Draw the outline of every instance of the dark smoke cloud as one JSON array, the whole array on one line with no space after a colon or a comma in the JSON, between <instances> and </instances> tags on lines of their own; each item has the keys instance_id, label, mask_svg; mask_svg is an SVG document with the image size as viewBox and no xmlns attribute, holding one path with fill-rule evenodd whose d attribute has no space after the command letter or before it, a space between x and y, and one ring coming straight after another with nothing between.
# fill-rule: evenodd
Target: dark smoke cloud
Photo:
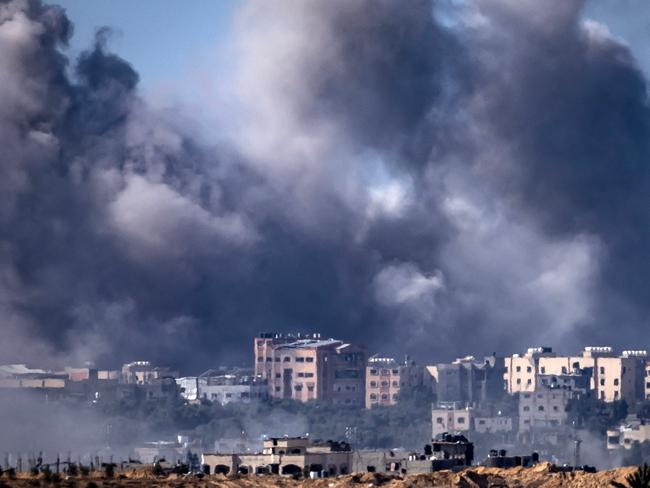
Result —
<instances>
[{"instance_id":1,"label":"dark smoke cloud","mask_svg":"<svg viewBox=\"0 0 650 488\"><path fill-rule=\"evenodd\" d=\"M221 117L213 140L198 136L198 124L179 108L160 110L148 106L138 91L138 70L109 51L110 32L101 28L94 45L74 61L64 55L73 28L64 11L37 1L0 0L0 152L2 208L0 212L0 284L3 360L98 361L101 365L145 357L192 371L221 362L249 362L251 336L262 330L319 331L359 342L386 353L411 352L426 360L447 359L457 354L507 352L542 342L577 349L585 339L636 346L648 312L646 288L648 231L647 172L648 110L645 79L628 48L597 23L586 19L581 1L479 0L447 5L442 19L429 1L249 2L238 13L233 43L236 63L228 81L231 110Z\"/></svg>"}]
</instances>

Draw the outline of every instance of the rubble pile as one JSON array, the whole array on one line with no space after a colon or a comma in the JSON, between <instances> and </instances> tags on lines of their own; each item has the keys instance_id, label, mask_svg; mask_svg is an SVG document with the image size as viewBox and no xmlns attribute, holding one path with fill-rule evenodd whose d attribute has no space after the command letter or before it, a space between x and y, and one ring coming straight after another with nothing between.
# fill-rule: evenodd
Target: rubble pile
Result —
<instances>
[{"instance_id":1,"label":"rubble pile","mask_svg":"<svg viewBox=\"0 0 650 488\"><path fill-rule=\"evenodd\" d=\"M98 472L88 476L68 477L64 475L56 475L58 479L45 479L42 473L37 476L32 476L27 473L19 473L14 477L0 476L0 487L28 487L59 484L66 486L100 487L109 486L152 486L169 487L192 486L203 487L218 486L224 488L296 488L300 486L311 488L421 488L437 487L462 488L522 488L526 487L545 488L596 488L612 486L612 481L626 487L625 477L634 472L637 467L627 467L593 473L579 471L567 472L546 463L530 468L519 467L506 469L502 468L477 467L455 472L449 470L426 474L403 476L369 473L345 475L330 478L312 479L296 479L274 475L256 476L239 475L227 477L223 475L183 475L173 474L158 476L149 471L137 471L117 473L114 478L108 478Z\"/></svg>"}]
</instances>

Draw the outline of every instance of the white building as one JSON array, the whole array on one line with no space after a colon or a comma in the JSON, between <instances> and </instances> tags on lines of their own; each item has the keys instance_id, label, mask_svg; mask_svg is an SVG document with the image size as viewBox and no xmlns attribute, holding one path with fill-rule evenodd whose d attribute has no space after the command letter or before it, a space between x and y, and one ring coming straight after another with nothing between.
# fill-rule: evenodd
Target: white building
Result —
<instances>
[{"instance_id":1,"label":"white building","mask_svg":"<svg viewBox=\"0 0 650 488\"><path fill-rule=\"evenodd\" d=\"M176 380L179 387L181 396L188 401L202 400L219 403L223 405L233 402L239 402L248 403L252 401L261 400L268 397L268 387L266 381L250 376L244 376L236 374L224 374L213 376L213 371L209 371L197 377L184 377Z\"/></svg>"}]
</instances>

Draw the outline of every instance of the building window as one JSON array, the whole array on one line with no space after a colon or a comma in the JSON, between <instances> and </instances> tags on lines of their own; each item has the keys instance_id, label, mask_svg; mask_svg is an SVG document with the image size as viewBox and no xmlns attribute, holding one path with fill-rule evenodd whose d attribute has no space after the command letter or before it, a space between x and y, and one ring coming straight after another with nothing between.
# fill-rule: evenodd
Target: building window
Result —
<instances>
[{"instance_id":1,"label":"building window","mask_svg":"<svg viewBox=\"0 0 650 488\"><path fill-rule=\"evenodd\" d=\"M393 375L397 375L399 374L399 370L397 369L393 369L392 372Z\"/></svg>"},{"instance_id":2,"label":"building window","mask_svg":"<svg viewBox=\"0 0 650 488\"><path fill-rule=\"evenodd\" d=\"M393 381L392 384L393 387L397 387L399 386L399 382L397 381Z\"/></svg>"},{"instance_id":3,"label":"building window","mask_svg":"<svg viewBox=\"0 0 650 488\"><path fill-rule=\"evenodd\" d=\"M567 368L564 366L562 366L561 370L562 374L567 374Z\"/></svg>"},{"instance_id":4,"label":"building window","mask_svg":"<svg viewBox=\"0 0 650 488\"><path fill-rule=\"evenodd\" d=\"M443 424L443 417L437 417L436 422L438 424Z\"/></svg>"},{"instance_id":5,"label":"building window","mask_svg":"<svg viewBox=\"0 0 650 488\"><path fill-rule=\"evenodd\" d=\"M544 374L545 374L546 371L544 366L542 366L541 369L541 373Z\"/></svg>"},{"instance_id":6,"label":"building window","mask_svg":"<svg viewBox=\"0 0 650 488\"><path fill-rule=\"evenodd\" d=\"M307 388L309 392L313 392L314 391L314 387L313 385L309 385Z\"/></svg>"},{"instance_id":7,"label":"building window","mask_svg":"<svg viewBox=\"0 0 650 488\"><path fill-rule=\"evenodd\" d=\"M387 369L382 369L381 374L384 375L389 375L390 373L391 372Z\"/></svg>"},{"instance_id":8,"label":"building window","mask_svg":"<svg viewBox=\"0 0 650 488\"><path fill-rule=\"evenodd\" d=\"M370 371L370 375L374 375L373 376L378 374L376 369L371 369Z\"/></svg>"},{"instance_id":9,"label":"building window","mask_svg":"<svg viewBox=\"0 0 650 488\"><path fill-rule=\"evenodd\" d=\"M283 359L284 362L290 362L291 360L290 356L285 356Z\"/></svg>"},{"instance_id":10,"label":"building window","mask_svg":"<svg viewBox=\"0 0 650 488\"><path fill-rule=\"evenodd\" d=\"M266 362L272 362L273 360L273 358L269 357L267 357L266 360Z\"/></svg>"},{"instance_id":11,"label":"building window","mask_svg":"<svg viewBox=\"0 0 650 488\"><path fill-rule=\"evenodd\" d=\"M388 399L388 395L386 394L382 394L381 397L382 400L386 400Z\"/></svg>"},{"instance_id":12,"label":"building window","mask_svg":"<svg viewBox=\"0 0 650 488\"><path fill-rule=\"evenodd\" d=\"M516 383L516 384L520 385L518 384L521 384L521 379L519 378L517 378Z\"/></svg>"},{"instance_id":13,"label":"building window","mask_svg":"<svg viewBox=\"0 0 650 488\"><path fill-rule=\"evenodd\" d=\"M275 392L280 392L281 388L278 386L275 387Z\"/></svg>"},{"instance_id":14,"label":"building window","mask_svg":"<svg viewBox=\"0 0 650 488\"><path fill-rule=\"evenodd\" d=\"M614 386L618 386L619 384L619 379L617 378L616 377L613 381Z\"/></svg>"},{"instance_id":15,"label":"building window","mask_svg":"<svg viewBox=\"0 0 650 488\"><path fill-rule=\"evenodd\" d=\"M389 385L388 381L382 381L381 384L382 387L387 387Z\"/></svg>"},{"instance_id":16,"label":"building window","mask_svg":"<svg viewBox=\"0 0 650 488\"><path fill-rule=\"evenodd\" d=\"M377 382L375 381L371 381L370 383L370 387L372 388L376 388L377 386Z\"/></svg>"},{"instance_id":17,"label":"building window","mask_svg":"<svg viewBox=\"0 0 650 488\"><path fill-rule=\"evenodd\" d=\"M296 362L304 362L305 360L305 358L303 357L297 357L296 360Z\"/></svg>"},{"instance_id":18,"label":"building window","mask_svg":"<svg viewBox=\"0 0 650 488\"><path fill-rule=\"evenodd\" d=\"M302 385L300 384L296 384L294 387L295 390L298 391L302 391Z\"/></svg>"},{"instance_id":19,"label":"building window","mask_svg":"<svg viewBox=\"0 0 650 488\"><path fill-rule=\"evenodd\" d=\"M314 360L314 358L312 357L307 357L305 358L306 362L313 362Z\"/></svg>"},{"instance_id":20,"label":"building window","mask_svg":"<svg viewBox=\"0 0 650 488\"><path fill-rule=\"evenodd\" d=\"M605 385L605 379L602 379L601 377L600 381L600 385L603 386Z\"/></svg>"},{"instance_id":21,"label":"building window","mask_svg":"<svg viewBox=\"0 0 650 488\"><path fill-rule=\"evenodd\" d=\"M619 398L619 393L618 391L614 391L614 398L617 399Z\"/></svg>"},{"instance_id":22,"label":"building window","mask_svg":"<svg viewBox=\"0 0 650 488\"><path fill-rule=\"evenodd\" d=\"M516 372L520 372L521 371L521 367L519 366L516 367Z\"/></svg>"},{"instance_id":23,"label":"building window","mask_svg":"<svg viewBox=\"0 0 650 488\"><path fill-rule=\"evenodd\" d=\"M530 385L532 384L532 379L529 378L527 381L527 384Z\"/></svg>"},{"instance_id":24,"label":"building window","mask_svg":"<svg viewBox=\"0 0 650 488\"><path fill-rule=\"evenodd\" d=\"M527 368L527 372L529 373L532 372L532 369L529 365Z\"/></svg>"},{"instance_id":25,"label":"building window","mask_svg":"<svg viewBox=\"0 0 650 488\"><path fill-rule=\"evenodd\" d=\"M531 395L528 393L526 393L522 396L524 396L524 398L530 398Z\"/></svg>"},{"instance_id":26,"label":"building window","mask_svg":"<svg viewBox=\"0 0 650 488\"><path fill-rule=\"evenodd\" d=\"M605 368L601 366L599 370L600 372L600 374L605 374Z\"/></svg>"},{"instance_id":27,"label":"building window","mask_svg":"<svg viewBox=\"0 0 650 488\"><path fill-rule=\"evenodd\" d=\"M264 360L264 358L262 357L258 357L257 360L259 362L263 362Z\"/></svg>"},{"instance_id":28,"label":"building window","mask_svg":"<svg viewBox=\"0 0 650 488\"><path fill-rule=\"evenodd\" d=\"M276 373L275 376L275 378L281 378L281 374L280 373Z\"/></svg>"},{"instance_id":29,"label":"building window","mask_svg":"<svg viewBox=\"0 0 650 488\"><path fill-rule=\"evenodd\" d=\"M523 409L523 411L528 412L530 409L530 407L528 406L524 406Z\"/></svg>"},{"instance_id":30,"label":"building window","mask_svg":"<svg viewBox=\"0 0 650 488\"><path fill-rule=\"evenodd\" d=\"M540 405L539 407L538 405L538 411L544 411L544 406Z\"/></svg>"},{"instance_id":31,"label":"building window","mask_svg":"<svg viewBox=\"0 0 650 488\"><path fill-rule=\"evenodd\" d=\"M305 372L304 375L304 377L309 378L314 377L314 373L310 372Z\"/></svg>"},{"instance_id":32,"label":"building window","mask_svg":"<svg viewBox=\"0 0 650 488\"><path fill-rule=\"evenodd\" d=\"M393 400L397 400L398 399L398 395L397 394L393 394L392 397Z\"/></svg>"},{"instance_id":33,"label":"building window","mask_svg":"<svg viewBox=\"0 0 650 488\"><path fill-rule=\"evenodd\" d=\"M375 400L377 399L377 395L373 393L371 395L370 393L370 398L371 400Z\"/></svg>"},{"instance_id":34,"label":"building window","mask_svg":"<svg viewBox=\"0 0 650 488\"><path fill-rule=\"evenodd\" d=\"M553 406L553 410L554 412L558 412L559 410L558 406Z\"/></svg>"},{"instance_id":35,"label":"building window","mask_svg":"<svg viewBox=\"0 0 650 488\"><path fill-rule=\"evenodd\" d=\"M465 422L465 418L463 417L459 417L457 420L458 423L460 424L464 424Z\"/></svg>"}]
</instances>

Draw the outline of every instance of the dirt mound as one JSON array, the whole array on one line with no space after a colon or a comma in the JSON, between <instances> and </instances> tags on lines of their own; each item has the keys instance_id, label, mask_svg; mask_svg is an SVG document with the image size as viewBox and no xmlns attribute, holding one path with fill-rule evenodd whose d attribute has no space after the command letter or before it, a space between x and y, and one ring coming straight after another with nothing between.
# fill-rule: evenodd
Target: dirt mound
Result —
<instances>
[{"instance_id":1,"label":"dirt mound","mask_svg":"<svg viewBox=\"0 0 650 488\"><path fill-rule=\"evenodd\" d=\"M532 468L517 467L508 469L480 467L468 469L458 472L444 471L428 474L404 476L375 473L362 473L331 478L295 480L290 478L277 476L239 476L227 477L220 475L203 476L185 475L156 476L146 471L136 471L120 473L113 479L107 479L99 476L77 477L62 480L66 486L127 486L134 487L143 486L176 487L187 486L233 488L296 488L300 486L311 488L428 488L432 487L453 488L598 488L611 486L612 480L626 486L625 477L636 470L635 466L594 473L574 472L558 472L548 464L541 464ZM41 484L47 480L22 473L15 480L0 478L0 486L19 487L30 487Z\"/></svg>"}]
</instances>

